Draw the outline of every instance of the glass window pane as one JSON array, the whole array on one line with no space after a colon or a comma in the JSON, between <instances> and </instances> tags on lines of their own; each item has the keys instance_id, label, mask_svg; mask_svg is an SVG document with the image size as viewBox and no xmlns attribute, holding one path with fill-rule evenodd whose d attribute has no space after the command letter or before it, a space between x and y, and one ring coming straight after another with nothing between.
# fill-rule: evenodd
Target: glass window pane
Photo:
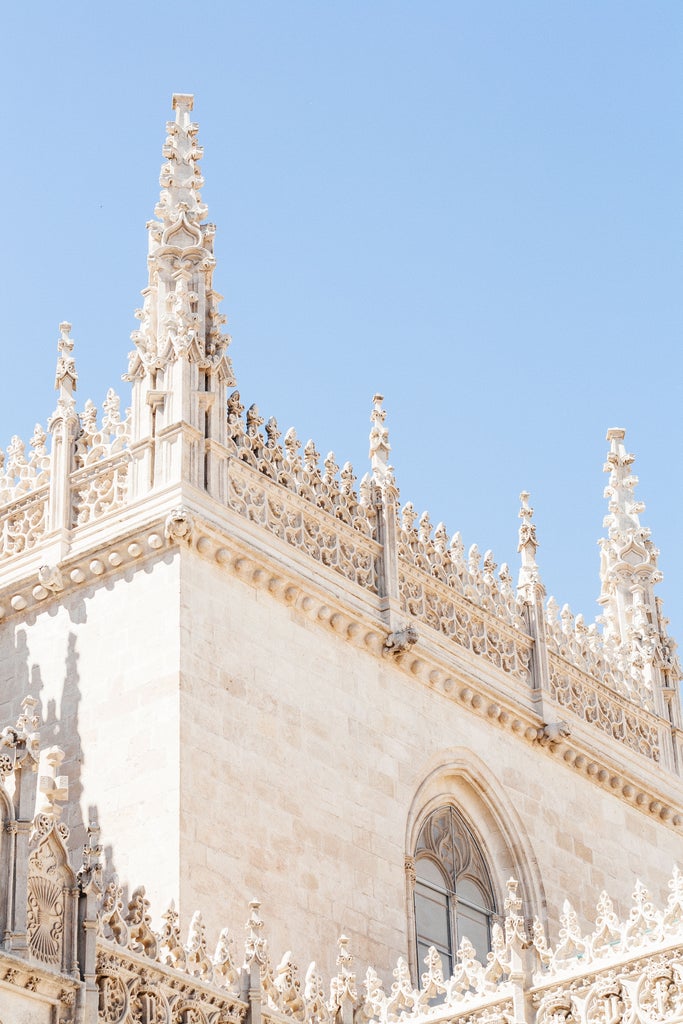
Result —
<instances>
[{"instance_id":1,"label":"glass window pane","mask_svg":"<svg viewBox=\"0 0 683 1024\"><path fill-rule=\"evenodd\" d=\"M458 946L463 936L467 937L476 950L478 960L482 963L486 963L486 956L490 949L489 934L489 917L484 913L459 904L456 916L457 938Z\"/></svg>"},{"instance_id":2,"label":"glass window pane","mask_svg":"<svg viewBox=\"0 0 683 1024\"><path fill-rule=\"evenodd\" d=\"M458 877L456 885L459 900L463 899L477 907L484 909L490 909L489 902L482 891L481 887L472 880L468 878L461 879Z\"/></svg>"},{"instance_id":3,"label":"glass window pane","mask_svg":"<svg viewBox=\"0 0 683 1024\"><path fill-rule=\"evenodd\" d=\"M446 877L435 861L423 856L416 861L416 874L418 881L425 881L433 884L443 889L448 888Z\"/></svg>"},{"instance_id":4,"label":"glass window pane","mask_svg":"<svg viewBox=\"0 0 683 1024\"><path fill-rule=\"evenodd\" d=\"M445 949L449 949L448 908L446 896L423 887L418 883L415 894L415 906L416 928L419 941Z\"/></svg>"}]
</instances>

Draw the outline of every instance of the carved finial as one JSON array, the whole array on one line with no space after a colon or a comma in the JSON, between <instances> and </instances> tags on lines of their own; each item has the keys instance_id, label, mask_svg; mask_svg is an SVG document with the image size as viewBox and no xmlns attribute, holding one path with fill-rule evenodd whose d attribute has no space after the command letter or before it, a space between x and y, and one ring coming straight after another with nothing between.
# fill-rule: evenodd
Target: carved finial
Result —
<instances>
[{"instance_id":1,"label":"carved finial","mask_svg":"<svg viewBox=\"0 0 683 1024\"><path fill-rule=\"evenodd\" d=\"M254 899L249 902L250 914L245 926L247 933L245 945L245 964L250 965L253 961L264 967L268 959L267 946L267 941L263 935L264 924L260 916L259 911L261 904L259 900Z\"/></svg>"},{"instance_id":2,"label":"carved finial","mask_svg":"<svg viewBox=\"0 0 683 1024\"><path fill-rule=\"evenodd\" d=\"M357 999L356 982L356 976L352 969L354 959L349 949L350 941L346 935L342 934L338 940L338 954L336 962L339 969L337 976L331 980L331 1002L333 1006L342 1009L342 1020L351 1019L350 1010Z\"/></svg>"},{"instance_id":3,"label":"carved finial","mask_svg":"<svg viewBox=\"0 0 683 1024\"><path fill-rule=\"evenodd\" d=\"M58 353L55 382L55 389L64 394L70 395L76 391L78 378L75 367L75 361L73 355L74 342L70 335L72 327L71 323L64 321L59 324L60 336L57 343Z\"/></svg>"},{"instance_id":4,"label":"carved finial","mask_svg":"<svg viewBox=\"0 0 683 1024\"><path fill-rule=\"evenodd\" d=\"M32 770L36 769L40 753L40 739L38 730L40 725L40 716L35 712L38 702L32 697L27 695L22 702L22 709L15 726L6 726L0 732L0 785L4 776L8 774L18 765L23 763L28 765Z\"/></svg>"},{"instance_id":5,"label":"carved finial","mask_svg":"<svg viewBox=\"0 0 683 1024\"><path fill-rule=\"evenodd\" d=\"M373 480L381 487L394 484L394 478L393 467L389 465L389 456L391 449L388 430L385 425L386 413L382 405L384 399L381 394L377 393L373 397L373 407L370 417L372 425L369 440L370 446L369 451Z\"/></svg>"},{"instance_id":6,"label":"carved finial","mask_svg":"<svg viewBox=\"0 0 683 1024\"><path fill-rule=\"evenodd\" d=\"M64 751L55 745L44 751L44 761L50 773L39 777L39 791L42 797L37 813L44 815L52 821L58 822L63 809L58 805L68 800L68 777L56 774L65 757Z\"/></svg>"},{"instance_id":7,"label":"carved finial","mask_svg":"<svg viewBox=\"0 0 683 1024\"><path fill-rule=\"evenodd\" d=\"M521 509L520 507L519 517L522 521L519 530L519 538L518 551L522 552L526 549L529 551L530 557L535 559L535 556L538 545L536 534L536 529L533 519L534 509L529 505L530 493L523 490L520 494Z\"/></svg>"},{"instance_id":8,"label":"carved finial","mask_svg":"<svg viewBox=\"0 0 683 1024\"><path fill-rule=\"evenodd\" d=\"M194 95L190 94L174 93L172 97L172 107L176 112L176 122L181 123L182 118L188 113L193 110L194 102Z\"/></svg>"},{"instance_id":9,"label":"carved finial","mask_svg":"<svg viewBox=\"0 0 683 1024\"><path fill-rule=\"evenodd\" d=\"M17 720L16 729L24 741L27 749L36 761L39 755L40 737L39 731L41 722L40 715L37 710L39 700L28 694L21 702L21 712Z\"/></svg>"},{"instance_id":10,"label":"carved finial","mask_svg":"<svg viewBox=\"0 0 683 1024\"><path fill-rule=\"evenodd\" d=\"M513 944L524 944L528 941L524 927L524 919L522 915L522 900L518 893L519 883L515 878L509 878L506 884L506 895L504 907L506 913L505 920L505 933L506 943L509 949Z\"/></svg>"},{"instance_id":11,"label":"carved finial","mask_svg":"<svg viewBox=\"0 0 683 1024\"><path fill-rule=\"evenodd\" d=\"M102 882L102 847L100 843L100 827L96 821L91 821L87 828L87 840L83 848L83 858L81 867L78 873L78 878L82 891L86 892L94 890L100 891Z\"/></svg>"},{"instance_id":12,"label":"carved finial","mask_svg":"<svg viewBox=\"0 0 683 1024\"><path fill-rule=\"evenodd\" d=\"M522 491L520 495L521 507L519 513L520 523L518 550L521 554L521 565L518 583L518 592L523 601L527 603L533 603L535 594L544 595L545 591L541 582L536 557L538 545L536 533L536 527L533 521L534 510L529 504L530 495L528 491Z\"/></svg>"}]
</instances>

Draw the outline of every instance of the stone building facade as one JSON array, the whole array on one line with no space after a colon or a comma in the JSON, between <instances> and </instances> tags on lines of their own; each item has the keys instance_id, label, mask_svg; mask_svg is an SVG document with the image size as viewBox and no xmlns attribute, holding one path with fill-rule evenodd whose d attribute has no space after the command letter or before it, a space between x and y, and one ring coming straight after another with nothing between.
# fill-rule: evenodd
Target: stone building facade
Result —
<instances>
[{"instance_id":1,"label":"stone building facade","mask_svg":"<svg viewBox=\"0 0 683 1024\"><path fill-rule=\"evenodd\" d=\"M213 225L207 222L191 96L176 95L163 156L160 200L149 226L148 278L126 377L133 389L130 411L111 389L102 409L76 403L77 372L70 324L59 325L55 412L26 445L14 437L0 468L0 656L2 679L0 905L4 936L0 962L0 1020L229 1024L266 1017L278 1022L464 1018L483 1021L678 1019L683 929L683 882L674 871L683 829L680 669L654 589L660 577L622 429L608 431L605 536L601 543L602 616L590 624L546 597L536 559L537 539L528 493L521 496L518 570L514 573L398 499L383 398L372 399L368 470L360 475L240 402L214 286ZM269 958L261 912L272 949L286 952L276 968Z\"/></svg>"}]
</instances>

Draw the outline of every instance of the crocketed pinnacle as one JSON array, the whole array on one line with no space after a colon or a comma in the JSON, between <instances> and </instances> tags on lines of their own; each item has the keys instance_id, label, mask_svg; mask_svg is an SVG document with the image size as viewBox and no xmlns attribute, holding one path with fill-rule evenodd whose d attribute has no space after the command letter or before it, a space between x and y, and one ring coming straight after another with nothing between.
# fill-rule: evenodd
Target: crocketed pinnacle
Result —
<instances>
[{"instance_id":1,"label":"crocketed pinnacle","mask_svg":"<svg viewBox=\"0 0 683 1024\"><path fill-rule=\"evenodd\" d=\"M213 251L214 225L205 222L208 207L202 202L200 190L204 182L198 165L203 153L197 141L198 125L189 118L193 105L193 96L175 93L173 100L176 120L167 122L167 138L162 151L165 159L160 175L161 195L154 212L158 219L149 222L148 286L143 290L144 304L136 313L141 327L130 335L136 346L130 357L127 379L135 379L164 368L182 357L232 382L232 369L225 352L230 340L220 329L226 318L217 309L222 296L213 290L212 281L215 262Z\"/></svg>"},{"instance_id":2,"label":"crocketed pinnacle","mask_svg":"<svg viewBox=\"0 0 683 1024\"><path fill-rule=\"evenodd\" d=\"M519 514L520 519L518 551L521 555L521 564L518 582L518 591L523 600L531 604L535 598L534 589L540 594L544 592L536 559L538 544L533 516L534 510L529 504L530 493L524 490L520 495L521 506Z\"/></svg>"},{"instance_id":3,"label":"crocketed pinnacle","mask_svg":"<svg viewBox=\"0 0 683 1024\"><path fill-rule=\"evenodd\" d=\"M372 426L369 438L369 457L371 462L372 476L375 483L382 488L395 486L393 467L389 463L389 456L391 449L388 429L385 424L386 418L386 412L383 407L383 396L378 393L373 396L373 407L370 418Z\"/></svg>"},{"instance_id":4,"label":"crocketed pinnacle","mask_svg":"<svg viewBox=\"0 0 683 1024\"><path fill-rule=\"evenodd\" d=\"M190 224L197 226L208 215L208 208L201 200L200 190L204 183L199 164L204 151L197 141L199 125L191 120L190 116L194 102L194 96L185 94L174 94L172 104L176 113L175 120L166 123L167 137L161 153L167 161L162 166L159 182L162 189L159 202L155 209L155 214L163 223L167 230L178 230L183 224L192 233L194 229L189 228ZM201 233L193 235L200 242Z\"/></svg>"},{"instance_id":5,"label":"crocketed pinnacle","mask_svg":"<svg viewBox=\"0 0 683 1024\"><path fill-rule=\"evenodd\" d=\"M603 524L607 530L607 537L601 540L601 595L598 602L604 607L605 635L619 641L626 641L635 632L641 634L651 632L656 628L657 618L653 587L662 577L657 566L658 551L650 539L650 530L640 524L640 515L645 509L644 503L636 499L635 488L639 479L630 471L635 457L627 451L624 444L625 432L622 428L612 428L606 433L611 446L603 469L610 475L604 494L610 503Z\"/></svg>"},{"instance_id":6,"label":"crocketed pinnacle","mask_svg":"<svg viewBox=\"0 0 683 1024\"><path fill-rule=\"evenodd\" d=\"M58 393L57 406L50 419L48 425L50 430L56 429L59 424L74 422L76 418L76 405L74 396L76 391L78 378L73 353L74 341L71 337L71 323L64 321L59 324L60 336L57 343L58 353L55 378L55 389Z\"/></svg>"}]
</instances>

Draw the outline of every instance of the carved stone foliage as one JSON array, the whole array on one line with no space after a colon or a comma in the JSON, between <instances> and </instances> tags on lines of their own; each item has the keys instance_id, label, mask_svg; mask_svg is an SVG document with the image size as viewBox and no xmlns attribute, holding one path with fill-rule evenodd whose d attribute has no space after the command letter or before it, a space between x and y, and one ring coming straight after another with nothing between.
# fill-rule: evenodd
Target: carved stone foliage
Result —
<instances>
[{"instance_id":1,"label":"carved stone foliage","mask_svg":"<svg viewBox=\"0 0 683 1024\"><path fill-rule=\"evenodd\" d=\"M380 554L380 546L368 537L364 537L342 522L336 521L305 499L267 481L250 467L232 463L230 467L228 505L244 518L263 527L287 543L297 548L324 565L333 569L345 578L371 592L377 593L377 564Z\"/></svg>"},{"instance_id":2,"label":"carved stone foliage","mask_svg":"<svg viewBox=\"0 0 683 1024\"><path fill-rule=\"evenodd\" d=\"M215 976L198 977L176 965L170 972L157 956L148 957L142 948L135 952L130 948L120 947L100 937L98 944L96 979L98 994L98 1020L107 1024L239 1024L246 1018L247 1006L236 994L225 989Z\"/></svg>"},{"instance_id":3,"label":"carved stone foliage","mask_svg":"<svg viewBox=\"0 0 683 1024\"><path fill-rule=\"evenodd\" d=\"M557 703L635 751L655 761L660 757L657 719L650 713L621 696L597 680L583 673L568 662L550 653L549 660L550 694Z\"/></svg>"},{"instance_id":4,"label":"carved stone foliage","mask_svg":"<svg viewBox=\"0 0 683 1024\"><path fill-rule=\"evenodd\" d=\"M128 991L122 980L118 975L114 967L109 973L103 968L97 978L98 994L98 1020L104 1024L120 1024L127 1015L129 1004Z\"/></svg>"},{"instance_id":5,"label":"carved stone foliage","mask_svg":"<svg viewBox=\"0 0 683 1024\"><path fill-rule=\"evenodd\" d=\"M401 564L399 570L399 587L403 608L408 616L426 624L473 653L489 661L497 667L526 683L529 677L532 643L528 635L486 612L476 605L458 595L442 582Z\"/></svg>"}]
</instances>

